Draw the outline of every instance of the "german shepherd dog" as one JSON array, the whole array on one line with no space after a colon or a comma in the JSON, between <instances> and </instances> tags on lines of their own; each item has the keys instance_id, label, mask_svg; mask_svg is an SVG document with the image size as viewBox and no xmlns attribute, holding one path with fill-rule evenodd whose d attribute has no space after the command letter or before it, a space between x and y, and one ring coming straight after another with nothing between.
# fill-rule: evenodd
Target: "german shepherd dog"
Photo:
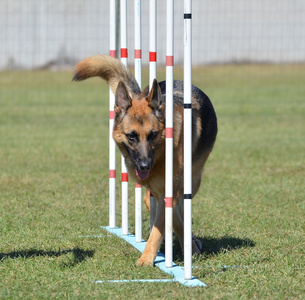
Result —
<instances>
[{"instance_id":1,"label":"german shepherd dog","mask_svg":"<svg viewBox=\"0 0 305 300\"><path fill-rule=\"evenodd\" d=\"M119 60L106 55L98 55L84 59L76 65L73 81L80 81L96 76L103 78L110 86L115 96L115 117L113 131L113 137L125 160L129 175L140 184L147 188L144 201L149 210L149 195L151 191L158 203L154 225L144 251L136 265L143 266L153 265L159 247L164 235L165 227L165 130L166 81L158 82L154 79L151 91L147 86L142 92L133 75ZM209 99L199 88L192 86L192 194L193 198L199 189L204 164L213 148L217 133L217 119L212 105ZM173 136L174 142L174 149L173 158L174 164L173 187L173 225L174 231L183 250L183 200L184 196L183 189L183 81L174 81L174 132ZM199 240L193 237L192 248L193 253L200 253L202 246Z\"/></svg>"}]
</instances>

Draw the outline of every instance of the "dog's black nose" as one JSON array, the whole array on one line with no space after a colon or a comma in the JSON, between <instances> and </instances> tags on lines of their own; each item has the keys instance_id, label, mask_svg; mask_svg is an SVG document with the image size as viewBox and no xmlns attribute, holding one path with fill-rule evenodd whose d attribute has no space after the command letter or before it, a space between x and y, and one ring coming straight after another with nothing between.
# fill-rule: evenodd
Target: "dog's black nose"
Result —
<instances>
[{"instance_id":1,"label":"dog's black nose","mask_svg":"<svg viewBox=\"0 0 305 300\"><path fill-rule=\"evenodd\" d=\"M138 157L137 165L139 170L145 172L150 170L151 166L151 159L146 157L140 157L139 159Z\"/></svg>"},{"instance_id":2,"label":"dog's black nose","mask_svg":"<svg viewBox=\"0 0 305 300\"><path fill-rule=\"evenodd\" d=\"M142 161L139 163L139 167L141 171L148 171L149 169L149 165L148 161Z\"/></svg>"}]
</instances>

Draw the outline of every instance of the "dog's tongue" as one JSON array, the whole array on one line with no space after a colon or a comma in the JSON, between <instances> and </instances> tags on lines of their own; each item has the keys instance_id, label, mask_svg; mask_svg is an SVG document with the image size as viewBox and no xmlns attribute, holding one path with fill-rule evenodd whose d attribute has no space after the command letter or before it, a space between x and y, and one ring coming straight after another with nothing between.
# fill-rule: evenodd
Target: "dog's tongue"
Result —
<instances>
[{"instance_id":1,"label":"dog's tongue","mask_svg":"<svg viewBox=\"0 0 305 300\"><path fill-rule=\"evenodd\" d=\"M136 169L136 171L135 169L137 177L141 180L144 180L148 177L149 173L147 170L146 172L140 171Z\"/></svg>"}]
</instances>

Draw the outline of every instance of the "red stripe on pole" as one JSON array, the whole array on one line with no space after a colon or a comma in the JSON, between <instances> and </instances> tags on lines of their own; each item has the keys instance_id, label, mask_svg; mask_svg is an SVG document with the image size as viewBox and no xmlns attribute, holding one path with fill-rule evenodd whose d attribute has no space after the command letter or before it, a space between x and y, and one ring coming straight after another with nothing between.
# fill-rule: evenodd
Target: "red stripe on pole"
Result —
<instances>
[{"instance_id":1,"label":"red stripe on pole","mask_svg":"<svg viewBox=\"0 0 305 300\"><path fill-rule=\"evenodd\" d=\"M115 112L113 111L109 111L109 119L114 119L115 117Z\"/></svg>"},{"instance_id":2,"label":"red stripe on pole","mask_svg":"<svg viewBox=\"0 0 305 300\"><path fill-rule=\"evenodd\" d=\"M121 176L122 174L121 181L124 182L128 182L128 173L122 173Z\"/></svg>"},{"instance_id":3,"label":"red stripe on pole","mask_svg":"<svg viewBox=\"0 0 305 300\"><path fill-rule=\"evenodd\" d=\"M109 170L109 178L116 178L116 170Z\"/></svg>"},{"instance_id":4,"label":"red stripe on pole","mask_svg":"<svg viewBox=\"0 0 305 300\"><path fill-rule=\"evenodd\" d=\"M142 55L142 53L141 49L135 49L134 55L136 59L141 59Z\"/></svg>"},{"instance_id":5,"label":"red stripe on pole","mask_svg":"<svg viewBox=\"0 0 305 300\"><path fill-rule=\"evenodd\" d=\"M152 62L156 62L157 58L157 53L155 52L149 52L149 61Z\"/></svg>"},{"instance_id":6,"label":"red stripe on pole","mask_svg":"<svg viewBox=\"0 0 305 300\"><path fill-rule=\"evenodd\" d=\"M164 202L165 200L165 207L173 207L173 197L165 197Z\"/></svg>"},{"instance_id":7,"label":"red stripe on pole","mask_svg":"<svg viewBox=\"0 0 305 300\"><path fill-rule=\"evenodd\" d=\"M172 56L166 56L166 66L174 66L174 57Z\"/></svg>"},{"instance_id":8,"label":"red stripe on pole","mask_svg":"<svg viewBox=\"0 0 305 300\"><path fill-rule=\"evenodd\" d=\"M166 128L166 138L173 138L173 128Z\"/></svg>"},{"instance_id":9,"label":"red stripe on pole","mask_svg":"<svg viewBox=\"0 0 305 300\"><path fill-rule=\"evenodd\" d=\"M140 184L136 182L135 183L135 188L141 188L142 187L141 184Z\"/></svg>"},{"instance_id":10,"label":"red stripe on pole","mask_svg":"<svg viewBox=\"0 0 305 300\"><path fill-rule=\"evenodd\" d=\"M121 58L128 58L128 53L127 48L121 48Z\"/></svg>"},{"instance_id":11,"label":"red stripe on pole","mask_svg":"<svg viewBox=\"0 0 305 300\"><path fill-rule=\"evenodd\" d=\"M116 50L110 50L109 54L111 55L109 56L116 58Z\"/></svg>"}]
</instances>

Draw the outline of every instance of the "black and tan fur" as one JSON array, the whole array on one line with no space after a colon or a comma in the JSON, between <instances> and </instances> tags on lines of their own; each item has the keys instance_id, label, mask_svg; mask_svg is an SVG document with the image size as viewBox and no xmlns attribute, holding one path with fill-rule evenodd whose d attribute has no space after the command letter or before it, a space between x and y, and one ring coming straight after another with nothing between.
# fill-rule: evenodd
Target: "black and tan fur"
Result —
<instances>
[{"instance_id":1,"label":"black and tan fur","mask_svg":"<svg viewBox=\"0 0 305 300\"><path fill-rule=\"evenodd\" d=\"M78 81L97 76L103 78L110 86L115 95L115 118L113 132L113 137L125 160L129 175L136 181L147 188L145 203L149 209L149 189L158 202L155 222L145 249L137 264L141 266L152 265L163 237L165 228L165 104L165 98L166 82L157 83L155 79L151 91L146 87L142 92L134 77L119 60L105 55L98 55L84 59L76 66L73 80ZM193 154L192 161L192 189L194 197L199 188L204 165L213 148L217 133L217 119L212 105L209 99L199 88L192 86L192 150ZM183 82L174 80L174 149L173 158L174 162L173 201L174 206L173 227L183 249L183 110ZM200 242L193 237L193 253L200 253Z\"/></svg>"}]
</instances>

